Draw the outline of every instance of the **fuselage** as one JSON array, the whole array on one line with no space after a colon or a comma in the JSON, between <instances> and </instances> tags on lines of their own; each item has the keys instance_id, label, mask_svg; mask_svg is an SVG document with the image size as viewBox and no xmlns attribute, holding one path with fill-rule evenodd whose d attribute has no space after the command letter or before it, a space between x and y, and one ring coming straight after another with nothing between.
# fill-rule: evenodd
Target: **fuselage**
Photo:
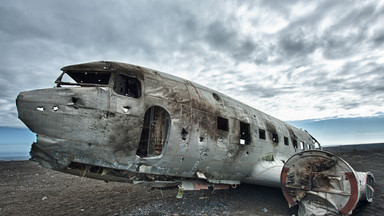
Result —
<instances>
[{"instance_id":1,"label":"fuselage","mask_svg":"<svg viewBox=\"0 0 384 216\"><path fill-rule=\"evenodd\" d=\"M95 62L63 67L63 73L56 82L58 86L53 88L21 92L17 99L19 117L37 136L37 141L33 144L31 152L32 159L38 161L44 166L65 172L102 179L131 182L140 181L177 182L181 179L199 179L218 184L238 184L242 182L275 186L280 187L280 175L281 169L287 159L297 152L315 148L316 141L306 132L218 92L189 81L150 69L127 64L112 62ZM74 80L70 82L63 80L68 74Z\"/></svg>"}]
</instances>

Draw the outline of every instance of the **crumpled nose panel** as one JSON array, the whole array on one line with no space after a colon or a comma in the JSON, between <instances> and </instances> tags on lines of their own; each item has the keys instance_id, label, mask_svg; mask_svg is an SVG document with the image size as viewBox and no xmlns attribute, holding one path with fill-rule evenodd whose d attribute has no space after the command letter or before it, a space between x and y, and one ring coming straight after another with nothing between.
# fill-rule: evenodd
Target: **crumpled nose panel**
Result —
<instances>
[{"instance_id":1,"label":"crumpled nose panel","mask_svg":"<svg viewBox=\"0 0 384 216\"><path fill-rule=\"evenodd\" d=\"M38 135L37 141L34 145L46 155L60 161L67 160L111 166L116 161L126 163L130 156L134 158L139 140L141 118L137 115L133 115L115 111L110 108L111 89L106 87L80 87L78 88L58 88L46 89L24 92L20 93L16 101L20 119L34 132Z\"/></svg>"},{"instance_id":2,"label":"crumpled nose panel","mask_svg":"<svg viewBox=\"0 0 384 216\"><path fill-rule=\"evenodd\" d=\"M99 135L101 129L106 128L107 120L110 115L108 112L109 94L109 89L91 88L58 88L46 89L24 92L20 93L17 99L17 103L19 118L35 133L58 138L65 138L82 142L99 143L105 143L107 140Z\"/></svg>"}]
</instances>

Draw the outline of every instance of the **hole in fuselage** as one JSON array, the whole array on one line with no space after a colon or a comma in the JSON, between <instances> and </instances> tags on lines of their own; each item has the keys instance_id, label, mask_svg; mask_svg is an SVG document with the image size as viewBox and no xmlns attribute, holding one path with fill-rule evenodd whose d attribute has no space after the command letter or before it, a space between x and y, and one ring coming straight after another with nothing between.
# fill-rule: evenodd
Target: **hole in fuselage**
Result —
<instances>
[{"instance_id":1,"label":"hole in fuselage","mask_svg":"<svg viewBox=\"0 0 384 216\"><path fill-rule=\"evenodd\" d=\"M181 134L182 140L186 140L187 138L188 133L183 127L182 130Z\"/></svg>"},{"instance_id":2,"label":"hole in fuselage","mask_svg":"<svg viewBox=\"0 0 384 216\"><path fill-rule=\"evenodd\" d=\"M72 101L74 104L77 103L77 102L79 98L73 97L72 96Z\"/></svg>"},{"instance_id":3,"label":"hole in fuselage","mask_svg":"<svg viewBox=\"0 0 384 216\"><path fill-rule=\"evenodd\" d=\"M157 156L161 154L165 145L167 141L170 127L171 119L169 114L164 108L157 106L153 106L147 110L144 117L144 121L140 140L138 148L136 154L141 157L146 157Z\"/></svg>"}]
</instances>

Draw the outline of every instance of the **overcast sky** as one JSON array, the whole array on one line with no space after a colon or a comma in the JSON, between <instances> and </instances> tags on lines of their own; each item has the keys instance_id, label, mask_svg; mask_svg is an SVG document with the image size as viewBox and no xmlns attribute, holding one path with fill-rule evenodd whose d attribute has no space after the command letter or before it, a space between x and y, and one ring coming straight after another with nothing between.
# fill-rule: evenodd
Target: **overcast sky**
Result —
<instances>
[{"instance_id":1,"label":"overcast sky","mask_svg":"<svg viewBox=\"0 0 384 216\"><path fill-rule=\"evenodd\" d=\"M60 75L60 68L66 65L92 61L109 60L131 63L158 70L191 80L219 91L283 120L327 119L331 118L372 117L384 115L384 2L376 0L368 1L319 1L275 1L271 0L261 1L169 1L157 0L149 1L69 0L63 1L45 0L3 0L0 5L0 126L19 127L23 125L17 118L15 99L19 92L32 89L52 87L56 78Z\"/></svg>"}]
</instances>

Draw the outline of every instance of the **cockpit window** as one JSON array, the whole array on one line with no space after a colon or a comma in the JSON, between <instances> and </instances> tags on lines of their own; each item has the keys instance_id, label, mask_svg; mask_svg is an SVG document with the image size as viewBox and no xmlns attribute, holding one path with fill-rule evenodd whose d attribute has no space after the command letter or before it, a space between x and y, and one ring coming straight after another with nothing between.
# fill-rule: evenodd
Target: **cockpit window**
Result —
<instances>
[{"instance_id":1,"label":"cockpit window","mask_svg":"<svg viewBox=\"0 0 384 216\"><path fill-rule=\"evenodd\" d=\"M68 75L74 80L78 83L88 83L95 84L108 85L110 77L111 74L109 73L88 72L81 72L83 73L75 72L67 72Z\"/></svg>"},{"instance_id":2,"label":"cockpit window","mask_svg":"<svg viewBox=\"0 0 384 216\"><path fill-rule=\"evenodd\" d=\"M130 97L137 98L141 97L141 84L139 80L135 78L119 74L116 78L115 84L114 86L114 90L117 94L124 95Z\"/></svg>"},{"instance_id":3,"label":"cockpit window","mask_svg":"<svg viewBox=\"0 0 384 216\"><path fill-rule=\"evenodd\" d=\"M111 78L111 73L94 72L82 71L65 71L67 72L62 73L56 81L56 82L59 88L62 85L67 85L88 86L98 86L100 85L105 86L109 84L110 76Z\"/></svg>"}]
</instances>

